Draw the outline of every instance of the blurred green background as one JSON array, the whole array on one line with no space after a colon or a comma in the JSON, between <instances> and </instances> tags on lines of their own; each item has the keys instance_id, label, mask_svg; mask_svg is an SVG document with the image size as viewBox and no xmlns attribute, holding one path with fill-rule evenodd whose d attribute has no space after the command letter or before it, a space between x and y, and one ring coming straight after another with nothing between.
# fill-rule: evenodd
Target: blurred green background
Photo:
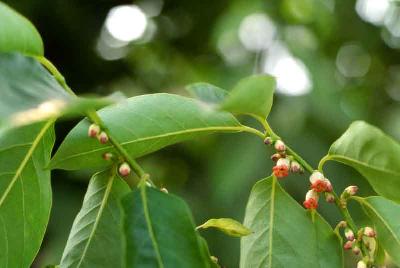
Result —
<instances>
[{"instance_id":1,"label":"blurred green background","mask_svg":"<svg viewBox=\"0 0 400 268\"><path fill-rule=\"evenodd\" d=\"M45 42L45 54L62 72L70 85L77 93L106 95L119 90L128 96L158 92L185 94L184 85L194 82L205 81L229 90L240 78L256 73L268 72L277 77L278 88L273 109L269 120L274 129L293 147L315 166L334 140L345 130L351 121L361 119L378 126L400 141L400 5L391 0L201 0L145 0L137 1L85 0L10 0L4 1L29 18L37 27ZM155 181L186 200L192 209L196 223L200 224L210 217L230 217L242 221L248 196L253 183L271 173L270 149L265 147L259 139L248 134L224 134L204 138L169 147L139 160ZM34 265L38 267L59 262L72 222L80 207L92 171L68 172L54 170L52 179L54 196L52 216L43 246ZM209 243L211 251L224 267L238 267L239 253L239 240L213 231L201 231ZM350 184L359 184L361 196L374 194L364 179L351 169L337 164L327 164L327 175L339 191ZM302 201L308 186L307 176L290 176L281 183L297 200ZM338 210L324 203L319 210L333 226L339 219ZM77 121L62 121L57 126L58 145ZM352 207L361 225L365 220L359 207ZM254 126L258 124L243 116L243 121ZM347 256L348 267L353 267L354 260Z\"/></svg>"}]
</instances>

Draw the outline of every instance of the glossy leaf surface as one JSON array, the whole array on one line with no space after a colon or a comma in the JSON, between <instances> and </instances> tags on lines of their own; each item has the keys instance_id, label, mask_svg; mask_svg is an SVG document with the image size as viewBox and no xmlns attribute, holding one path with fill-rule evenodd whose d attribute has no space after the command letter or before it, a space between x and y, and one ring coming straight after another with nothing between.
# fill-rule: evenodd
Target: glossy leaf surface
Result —
<instances>
[{"instance_id":1,"label":"glossy leaf surface","mask_svg":"<svg viewBox=\"0 0 400 268\"><path fill-rule=\"evenodd\" d=\"M118 177L110 169L102 172L95 174L90 181L87 192L84 199L82 207L73 224L61 262L60 267L125 267L125 260L124 256L125 248L125 241L123 233L123 216L122 207L120 202L122 197L130 192L129 186L122 180Z\"/></svg>"},{"instance_id":2,"label":"glossy leaf surface","mask_svg":"<svg viewBox=\"0 0 400 268\"><path fill-rule=\"evenodd\" d=\"M247 114L263 118L263 119L267 117L271 109L273 101L273 96L276 85L275 78L268 75L254 75L240 80L236 86L232 90L229 95L221 105L221 109L237 114Z\"/></svg>"},{"instance_id":3,"label":"glossy leaf surface","mask_svg":"<svg viewBox=\"0 0 400 268\"><path fill-rule=\"evenodd\" d=\"M46 122L15 129L0 132L0 267L10 268L29 267L40 248L49 218L52 201L50 178L50 171L45 169L49 162L54 141L53 122Z\"/></svg>"},{"instance_id":4,"label":"glossy leaf surface","mask_svg":"<svg viewBox=\"0 0 400 268\"><path fill-rule=\"evenodd\" d=\"M43 43L39 33L30 21L21 15L4 3L0 1L0 52L19 52L24 54L37 55L43 55L44 48L43 47Z\"/></svg>"},{"instance_id":5,"label":"glossy leaf surface","mask_svg":"<svg viewBox=\"0 0 400 268\"><path fill-rule=\"evenodd\" d=\"M329 150L326 160L332 160L346 164L354 168L365 177L377 193L389 199L400 202L400 144L385 134L377 128L362 121L355 121L338 140L334 142Z\"/></svg>"},{"instance_id":6,"label":"glossy leaf surface","mask_svg":"<svg viewBox=\"0 0 400 268\"><path fill-rule=\"evenodd\" d=\"M244 225L250 228L253 233L241 239L241 254L240 267L245 268L249 267L253 268L300 267L336 268L343 267L342 258L342 250L340 242L327 222L316 213L313 223L310 214L305 210L283 190L274 177L270 177L256 183L252 190L247 206L245 216Z\"/></svg>"},{"instance_id":7,"label":"glossy leaf surface","mask_svg":"<svg viewBox=\"0 0 400 268\"><path fill-rule=\"evenodd\" d=\"M163 267L168 268L183 267L202 268L211 266L210 258L202 241L197 232L189 209L184 201L170 194L167 194L153 188L146 186L144 183L124 200L124 206L126 217L125 225L127 240L127 267L139 267L143 268L150 267Z\"/></svg>"},{"instance_id":8,"label":"glossy leaf surface","mask_svg":"<svg viewBox=\"0 0 400 268\"><path fill-rule=\"evenodd\" d=\"M400 205L390 200L377 196L374 196L365 198L358 197L354 197L361 205L374 224L376 229L377 234L380 244L386 251L391 257L394 262L398 265L400 265L400 220L399 222L400 214Z\"/></svg>"},{"instance_id":9,"label":"glossy leaf surface","mask_svg":"<svg viewBox=\"0 0 400 268\"><path fill-rule=\"evenodd\" d=\"M153 94L135 97L122 101L115 105L107 107L99 111L99 115L110 132L131 156L135 158L151 153L169 145L200 136L217 132L236 132L244 129L231 114L214 110L204 104L192 99L170 94ZM95 139L89 139L87 133L90 122L86 119L78 124L67 136L52 160L51 168L76 169L104 166L110 164L102 159L102 154L115 150L111 145L102 145Z\"/></svg>"}]
</instances>

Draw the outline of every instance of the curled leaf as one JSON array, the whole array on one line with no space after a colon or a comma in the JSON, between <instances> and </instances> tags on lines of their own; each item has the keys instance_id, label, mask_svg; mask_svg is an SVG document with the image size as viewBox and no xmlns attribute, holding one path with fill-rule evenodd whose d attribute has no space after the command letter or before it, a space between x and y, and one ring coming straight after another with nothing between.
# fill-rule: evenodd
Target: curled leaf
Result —
<instances>
[{"instance_id":1,"label":"curled leaf","mask_svg":"<svg viewBox=\"0 0 400 268\"><path fill-rule=\"evenodd\" d=\"M218 219L211 219L207 221L203 224L197 227L197 229L200 229L215 228L223 232L228 235L236 237L239 237L246 236L252 233L251 230L246 227L239 222L235 220L228 218L220 218Z\"/></svg>"}]
</instances>

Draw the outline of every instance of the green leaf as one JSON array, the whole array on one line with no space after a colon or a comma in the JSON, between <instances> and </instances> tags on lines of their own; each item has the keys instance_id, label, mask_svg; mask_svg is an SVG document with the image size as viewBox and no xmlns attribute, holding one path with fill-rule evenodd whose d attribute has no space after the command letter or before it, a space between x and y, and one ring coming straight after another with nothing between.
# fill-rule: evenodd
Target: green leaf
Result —
<instances>
[{"instance_id":1,"label":"green leaf","mask_svg":"<svg viewBox=\"0 0 400 268\"><path fill-rule=\"evenodd\" d=\"M90 181L87 192L84 199L82 207L73 224L62 258L60 267L124 267L124 260L125 244L123 233L123 215L122 207L120 202L122 197L130 192L129 186L122 180L116 176L115 171L108 170L95 174Z\"/></svg>"},{"instance_id":2,"label":"green leaf","mask_svg":"<svg viewBox=\"0 0 400 268\"><path fill-rule=\"evenodd\" d=\"M52 200L51 194L50 171L43 168L49 163L54 140L53 122L49 121L45 123L40 123L20 128L0 132L0 267L30 267L32 262L40 247L49 218Z\"/></svg>"},{"instance_id":3,"label":"green leaf","mask_svg":"<svg viewBox=\"0 0 400 268\"><path fill-rule=\"evenodd\" d=\"M400 222L398 218L400 214L400 205L384 198L377 196L364 198L358 197L351 197L360 203L364 210L370 218L374 224L376 229L377 237L381 245L391 257L393 261L398 265L400 265Z\"/></svg>"},{"instance_id":4,"label":"green leaf","mask_svg":"<svg viewBox=\"0 0 400 268\"><path fill-rule=\"evenodd\" d=\"M229 93L223 89L207 83L195 83L187 86L186 89L192 96L206 103L211 104L219 104L227 97Z\"/></svg>"},{"instance_id":5,"label":"green leaf","mask_svg":"<svg viewBox=\"0 0 400 268\"><path fill-rule=\"evenodd\" d=\"M184 267L198 268L210 267L210 259L198 234L195 230L195 226L189 209L185 203L179 198L147 186L145 183L141 183L139 188L125 198L123 203L125 212L125 226L127 242L127 267L163 267L167 268Z\"/></svg>"},{"instance_id":6,"label":"green leaf","mask_svg":"<svg viewBox=\"0 0 400 268\"><path fill-rule=\"evenodd\" d=\"M377 193L389 199L400 202L400 144L395 141L377 128L362 121L355 121L338 140L334 142L329 150L328 154L320 164L321 167L327 160L333 160L350 166L354 168L365 177Z\"/></svg>"},{"instance_id":7,"label":"green leaf","mask_svg":"<svg viewBox=\"0 0 400 268\"><path fill-rule=\"evenodd\" d=\"M15 11L7 5L0 1L0 52L19 52L24 54L37 55L43 55L44 52L43 43L40 35L36 29L30 21Z\"/></svg>"},{"instance_id":8,"label":"green leaf","mask_svg":"<svg viewBox=\"0 0 400 268\"><path fill-rule=\"evenodd\" d=\"M237 114L248 114L257 117L266 118L268 115L271 109L273 101L273 96L276 85L275 78L268 75L255 75L243 79L234 87L229 96L221 105L221 109Z\"/></svg>"},{"instance_id":9,"label":"green leaf","mask_svg":"<svg viewBox=\"0 0 400 268\"><path fill-rule=\"evenodd\" d=\"M241 239L241 256L240 267L246 268L249 267L266 267L270 268L277 267L305 267L332 268L343 267L342 252L342 248L338 238L326 221L317 214L316 215L313 223L309 213L305 210L282 189L275 177L269 177L256 183L251 192L246 211L244 225L249 227L254 233Z\"/></svg>"},{"instance_id":10,"label":"green leaf","mask_svg":"<svg viewBox=\"0 0 400 268\"><path fill-rule=\"evenodd\" d=\"M251 230L241 224L241 223L229 218L221 218L217 219L211 219L207 221L203 224L197 227L197 229L200 229L215 228L231 236L238 237L245 236L251 234Z\"/></svg>"},{"instance_id":11,"label":"green leaf","mask_svg":"<svg viewBox=\"0 0 400 268\"><path fill-rule=\"evenodd\" d=\"M218 132L237 132L243 130L243 126L230 114L225 112L215 111L209 107L195 100L171 94L153 94L134 97L121 102L116 105L107 107L99 111L99 115L113 136L133 158L139 157L158 150L166 146L207 134ZM71 169L69 170L102 166L110 164L101 157L104 152L113 152L114 148L110 145L102 145L95 139L89 139L86 134L90 123L86 118L78 124L67 136L52 160L50 167L54 168Z\"/></svg>"},{"instance_id":12,"label":"green leaf","mask_svg":"<svg viewBox=\"0 0 400 268\"><path fill-rule=\"evenodd\" d=\"M49 118L55 118L66 115L70 116L80 114L89 109L98 108L111 103L109 100L101 99L86 99L73 97L67 94L51 74L34 59L15 53L0 53L0 90L1 94L0 103L0 125L5 126L11 125L18 126L28 124L38 121L46 120Z\"/></svg>"}]
</instances>

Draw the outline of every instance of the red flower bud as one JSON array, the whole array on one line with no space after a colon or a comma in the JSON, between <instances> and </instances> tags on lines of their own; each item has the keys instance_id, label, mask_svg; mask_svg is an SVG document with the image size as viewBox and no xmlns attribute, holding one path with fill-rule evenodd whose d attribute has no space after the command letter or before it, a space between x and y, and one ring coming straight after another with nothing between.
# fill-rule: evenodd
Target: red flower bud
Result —
<instances>
[{"instance_id":1,"label":"red flower bud","mask_svg":"<svg viewBox=\"0 0 400 268\"><path fill-rule=\"evenodd\" d=\"M349 186L344 190L348 195L352 196L356 194L358 190L358 187L356 186Z\"/></svg>"},{"instance_id":2,"label":"red flower bud","mask_svg":"<svg viewBox=\"0 0 400 268\"><path fill-rule=\"evenodd\" d=\"M375 230L370 227L365 227L364 230L364 235L370 237L375 237L376 235Z\"/></svg>"},{"instance_id":3,"label":"red flower bud","mask_svg":"<svg viewBox=\"0 0 400 268\"><path fill-rule=\"evenodd\" d=\"M98 135L98 138L99 142L103 144L107 143L109 139L107 134L103 131Z\"/></svg>"},{"instance_id":4,"label":"red flower bud","mask_svg":"<svg viewBox=\"0 0 400 268\"><path fill-rule=\"evenodd\" d=\"M354 233L351 229L347 228L345 229L345 233L344 233L347 240L352 241L355 239Z\"/></svg>"},{"instance_id":5,"label":"red flower bud","mask_svg":"<svg viewBox=\"0 0 400 268\"><path fill-rule=\"evenodd\" d=\"M319 197L318 193L313 190L309 190L306 195L305 202L304 200L303 204L306 209L316 209L318 206L318 201Z\"/></svg>"},{"instance_id":6,"label":"red flower bud","mask_svg":"<svg viewBox=\"0 0 400 268\"><path fill-rule=\"evenodd\" d=\"M353 241L346 241L343 247L346 251L347 250L352 249L353 243Z\"/></svg>"},{"instance_id":7,"label":"red flower bud","mask_svg":"<svg viewBox=\"0 0 400 268\"><path fill-rule=\"evenodd\" d=\"M274 147L278 152L282 152L286 150L286 146L283 141L279 140L277 140L274 145Z\"/></svg>"},{"instance_id":8,"label":"red flower bud","mask_svg":"<svg viewBox=\"0 0 400 268\"><path fill-rule=\"evenodd\" d=\"M273 172L276 177L280 178L288 176L289 172L290 161L288 159L284 158L280 158L277 162L276 166L273 167Z\"/></svg>"},{"instance_id":9,"label":"red flower bud","mask_svg":"<svg viewBox=\"0 0 400 268\"><path fill-rule=\"evenodd\" d=\"M124 162L125 163L122 163L119 167L118 171L120 175L124 177L129 175L131 171L130 167L128 163Z\"/></svg>"},{"instance_id":10,"label":"red flower bud","mask_svg":"<svg viewBox=\"0 0 400 268\"><path fill-rule=\"evenodd\" d=\"M94 138L98 135L100 131L100 127L96 124L91 124L89 127L88 132L88 136Z\"/></svg>"}]
</instances>

